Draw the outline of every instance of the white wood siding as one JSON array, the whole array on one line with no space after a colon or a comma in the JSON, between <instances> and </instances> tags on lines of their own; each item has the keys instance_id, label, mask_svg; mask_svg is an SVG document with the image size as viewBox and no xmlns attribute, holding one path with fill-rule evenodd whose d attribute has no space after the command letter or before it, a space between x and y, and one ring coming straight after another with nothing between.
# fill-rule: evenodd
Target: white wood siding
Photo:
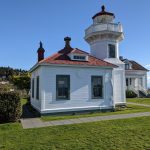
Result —
<instances>
[{"instance_id":1,"label":"white wood siding","mask_svg":"<svg viewBox=\"0 0 150 150\"><path fill-rule=\"evenodd\" d=\"M41 109L39 106L39 103L37 103L37 100L31 100L33 106L38 105L38 108L40 108L41 113L65 112L70 111L96 109L108 109L113 107L113 98L112 77L112 69L107 69L83 67L70 67L50 66L42 66L39 70L41 71L35 71L32 73L32 77L39 75L40 77L40 97ZM56 97L56 75L70 75L70 100L57 100ZM103 92L104 91L103 95L104 95L103 99L91 99L91 76L93 76L94 75L99 76L103 76L104 88Z\"/></svg>"},{"instance_id":2,"label":"white wood siding","mask_svg":"<svg viewBox=\"0 0 150 150\"><path fill-rule=\"evenodd\" d=\"M41 72L41 67L37 68L33 73L32 71L31 78L31 88L32 86L32 80L34 77L34 98L32 98L32 94L30 94L31 102L32 106L39 111L41 110L41 96L42 98L41 93L41 85L42 83L40 78ZM39 100L36 99L36 81L38 75L39 77ZM31 91L32 93L32 88Z\"/></svg>"},{"instance_id":3,"label":"white wood siding","mask_svg":"<svg viewBox=\"0 0 150 150\"><path fill-rule=\"evenodd\" d=\"M137 70L130 70L132 71L126 70L125 73L126 78L135 78L135 88L137 91L138 87L142 86L143 89L147 90L148 89L147 84L147 71ZM142 85L140 85L140 81L138 80L142 79Z\"/></svg>"},{"instance_id":4,"label":"white wood siding","mask_svg":"<svg viewBox=\"0 0 150 150\"><path fill-rule=\"evenodd\" d=\"M113 70L113 79L114 95L114 101L115 105L124 104L126 103L125 88L125 70L120 68L117 68Z\"/></svg>"}]
</instances>

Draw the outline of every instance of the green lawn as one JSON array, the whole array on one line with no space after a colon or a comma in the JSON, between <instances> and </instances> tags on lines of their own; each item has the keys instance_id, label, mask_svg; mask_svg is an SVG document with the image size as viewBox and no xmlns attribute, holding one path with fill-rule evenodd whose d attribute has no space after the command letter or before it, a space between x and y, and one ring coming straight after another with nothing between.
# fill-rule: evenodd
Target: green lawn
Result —
<instances>
[{"instance_id":1,"label":"green lawn","mask_svg":"<svg viewBox=\"0 0 150 150\"><path fill-rule=\"evenodd\" d=\"M89 123L82 124L70 125L51 127L40 128L23 130L19 123L4 124L0 125L0 150L58 150L114 150L146 150L150 149L150 117L140 117L138 118L127 119L117 120L105 121Z\"/></svg>"},{"instance_id":2,"label":"green lawn","mask_svg":"<svg viewBox=\"0 0 150 150\"><path fill-rule=\"evenodd\" d=\"M27 99L26 98L22 98L24 99L21 99L21 106L25 105L27 103Z\"/></svg>"},{"instance_id":3,"label":"green lawn","mask_svg":"<svg viewBox=\"0 0 150 150\"><path fill-rule=\"evenodd\" d=\"M131 102L143 104L149 104L150 106L150 98L131 98L127 99L127 102Z\"/></svg>"},{"instance_id":4,"label":"green lawn","mask_svg":"<svg viewBox=\"0 0 150 150\"><path fill-rule=\"evenodd\" d=\"M61 120L66 119L78 118L85 117L102 116L108 115L123 114L131 113L142 112L146 112L150 111L150 108L141 106L129 105L128 104L127 108L116 110L118 111L112 112L96 112L84 114L68 115L64 115L60 116L62 115L50 116L42 116L41 119L43 121ZM21 99L21 102L22 106L27 103L27 99ZM150 99L139 99L145 102L149 100L150 100ZM136 99L128 99L128 101L131 101Z\"/></svg>"},{"instance_id":5,"label":"green lawn","mask_svg":"<svg viewBox=\"0 0 150 150\"><path fill-rule=\"evenodd\" d=\"M126 114L130 113L143 112L149 112L150 110L150 108L141 106L129 105L128 104L127 108L117 110L114 112L98 112L86 114L71 115L67 115L59 116L61 115L51 116L43 116L41 117L42 121L46 121L57 120L69 119L76 118L86 117L101 116L111 115L120 114Z\"/></svg>"}]
</instances>

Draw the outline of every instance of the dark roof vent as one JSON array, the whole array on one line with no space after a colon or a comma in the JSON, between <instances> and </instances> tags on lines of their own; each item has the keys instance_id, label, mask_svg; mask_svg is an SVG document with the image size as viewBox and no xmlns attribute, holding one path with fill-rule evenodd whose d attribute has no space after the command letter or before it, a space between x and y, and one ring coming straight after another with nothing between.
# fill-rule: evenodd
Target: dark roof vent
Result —
<instances>
[{"instance_id":1,"label":"dark roof vent","mask_svg":"<svg viewBox=\"0 0 150 150\"><path fill-rule=\"evenodd\" d=\"M70 44L71 38L70 37L66 37L64 38L65 44L65 48L71 48Z\"/></svg>"}]
</instances>

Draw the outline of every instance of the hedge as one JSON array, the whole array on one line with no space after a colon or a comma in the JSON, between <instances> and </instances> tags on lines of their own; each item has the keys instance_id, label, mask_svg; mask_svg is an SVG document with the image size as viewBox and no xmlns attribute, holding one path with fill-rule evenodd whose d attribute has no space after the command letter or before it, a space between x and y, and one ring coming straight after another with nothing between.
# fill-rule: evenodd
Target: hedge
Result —
<instances>
[{"instance_id":1,"label":"hedge","mask_svg":"<svg viewBox=\"0 0 150 150\"><path fill-rule=\"evenodd\" d=\"M19 118L20 120L21 112L21 103L20 98L18 93L14 92L0 92L0 123L7 122L14 122L18 120Z\"/></svg>"},{"instance_id":2,"label":"hedge","mask_svg":"<svg viewBox=\"0 0 150 150\"><path fill-rule=\"evenodd\" d=\"M126 98L136 98L137 96L137 94L131 90L126 90Z\"/></svg>"}]
</instances>

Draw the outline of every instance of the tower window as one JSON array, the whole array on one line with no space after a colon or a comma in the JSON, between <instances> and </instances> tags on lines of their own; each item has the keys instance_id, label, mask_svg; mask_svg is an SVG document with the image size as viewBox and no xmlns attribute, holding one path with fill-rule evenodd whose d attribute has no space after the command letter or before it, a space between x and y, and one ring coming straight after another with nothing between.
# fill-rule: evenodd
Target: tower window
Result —
<instances>
[{"instance_id":1,"label":"tower window","mask_svg":"<svg viewBox=\"0 0 150 150\"><path fill-rule=\"evenodd\" d=\"M109 58L116 58L116 49L115 45L110 44L108 45L109 53Z\"/></svg>"}]
</instances>

